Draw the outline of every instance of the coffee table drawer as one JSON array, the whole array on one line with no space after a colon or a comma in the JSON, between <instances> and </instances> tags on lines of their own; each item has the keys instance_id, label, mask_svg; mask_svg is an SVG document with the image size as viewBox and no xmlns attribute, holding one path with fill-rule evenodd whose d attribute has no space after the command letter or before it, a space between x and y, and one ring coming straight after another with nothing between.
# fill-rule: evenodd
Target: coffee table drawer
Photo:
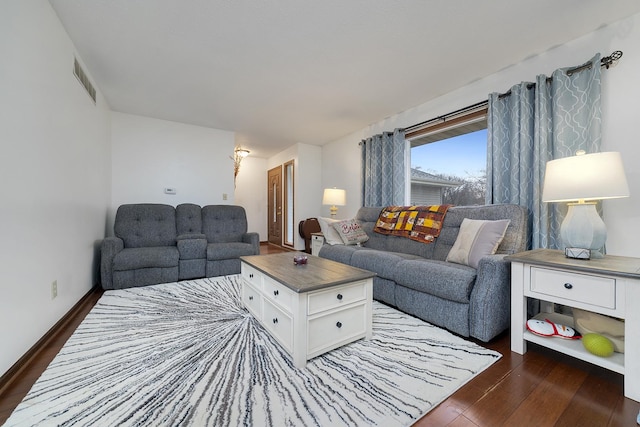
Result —
<instances>
[{"instance_id":1,"label":"coffee table drawer","mask_svg":"<svg viewBox=\"0 0 640 427\"><path fill-rule=\"evenodd\" d=\"M262 306L261 302L262 298L261 294L252 286L245 282L245 286L242 287L242 299L245 306L254 316L258 319L262 317Z\"/></svg>"},{"instance_id":2,"label":"coffee table drawer","mask_svg":"<svg viewBox=\"0 0 640 427\"><path fill-rule=\"evenodd\" d=\"M318 352L322 353L326 349L335 348L345 343L353 341L354 337L365 336L367 324L366 319L366 303L358 305L309 320L308 325L308 353L313 354Z\"/></svg>"},{"instance_id":3,"label":"coffee table drawer","mask_svg":"<svg viewBox=\"0 0 640 427\"><path fill-rule=\"evenodd\" d=\"M262 274L254 268L244 263L241 263L241 275L244 280L259 290L262 288Z\"/></svg>"},{"instance_id":4,"label":"coffee table drawer","mask_svg":"<svg viewBox=\"0 0 640 427\"><path fill-rule=\"evenodd\" d=\"M334 308L346 305L355 302L365 300L366 296L366 282L362 281L346 287L341 287L337 289L331 289L310 294L308 297L308 314L311 315Z\"/></svg>"},{"instance_id":5,"label":"coffee table drawer","mask_svg":"<svg viewBox=\"0 0 640 427\"><path fill-rule=\"evenodd\" d=\"M279 283L272 279L264 275L263 280L263 287L264 295L270 300L274 302L286 310L290 312L292 309L293 301L294 297L294 293Z\"/></svg>"},{"instance_id":6,"label":"coffee table drawer","mask_svg":"<svg viewBox=\"0 0 640 427\"><path fill-rule=\"evenodd\" d=\"M293 323L290 316L270 302L270 301L265 298L263 308L263 324L271 333L283 346L287 351L291 352L293 348Z\"/></svg>"}]
</instances>

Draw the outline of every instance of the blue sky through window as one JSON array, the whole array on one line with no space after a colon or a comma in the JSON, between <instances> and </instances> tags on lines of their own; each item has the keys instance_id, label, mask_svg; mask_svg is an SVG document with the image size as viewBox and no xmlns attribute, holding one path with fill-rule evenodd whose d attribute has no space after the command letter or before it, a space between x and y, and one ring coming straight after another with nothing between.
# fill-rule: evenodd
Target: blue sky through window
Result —
<instances>
[{"instance_id":1,"label":"blue sky through window","mask_svg":"<svg viewBox=\"0 0 640 427\"><path fill-rule=\"evenodd\" d=\"M422 171L435 174L446 174L464 178L482 175L486 169L487 130L485 129L463 135L411 148L411 168L419 167Z\"/></svg>"}]
</instances>

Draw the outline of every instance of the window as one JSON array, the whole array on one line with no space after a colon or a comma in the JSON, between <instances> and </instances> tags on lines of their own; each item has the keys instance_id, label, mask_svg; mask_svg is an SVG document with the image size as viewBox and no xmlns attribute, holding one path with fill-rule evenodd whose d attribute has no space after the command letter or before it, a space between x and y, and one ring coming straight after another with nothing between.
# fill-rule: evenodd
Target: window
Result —
<instances>
[{"instance_id":1,"label":"window","mask_svg":"<svg viewBox=\"0 0 640 427\"><path fill-rule=\"evenodd\" d=\"M486 107L453 116L439 118L429 122L418 129L409 130L405 135L411 146L411 166L410 204L417 205L451 204L456 205L481 205L485 203L486 183L486 156L487 138Z\"/></svg>"}]
</instances>

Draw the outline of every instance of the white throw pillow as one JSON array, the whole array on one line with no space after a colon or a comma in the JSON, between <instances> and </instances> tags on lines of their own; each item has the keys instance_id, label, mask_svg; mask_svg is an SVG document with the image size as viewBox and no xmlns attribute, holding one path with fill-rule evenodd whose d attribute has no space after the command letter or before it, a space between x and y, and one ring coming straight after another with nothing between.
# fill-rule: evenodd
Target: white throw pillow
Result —
<instances>
[{"instance_id":1,"label":"white throw pillow","mask_svg":"<svg viewBox=\"0 0 640 427\"><path fill-rule=\"evenodd\" d=\"M446 261L467 265L477 268L481 258L487 255L495 254L496 250L503 239L510 220L498 220L494 221L482 220L474 220L466 218L462 221L457 238L446 259Z\"/></svg>"},{"instance_id":2,"label":"white throw pillow","mask_svg":"<svg viewBox=\"0 0 640 427\"><path fill-rule=\"evenodd\" d=\"M318 221L325 239L325 242L331 245L343 244L342 239L338 233L332 225L340 221L333 219L329 218L317 217Z\"/></svg>"},{"instance_id":3,"label":"white throw pillow","mask_svg":"<svg viewBox=\"0 0 640 427\"><path fill-rule=\"evenodd\" d=\"M333 228L337 231L345 245L356 245L366 241L370 238L362 228L357 220L353 219L348 219L350 220L346 220L335 222L337 223L332 224Z\"/></svg>"}]
</instances>

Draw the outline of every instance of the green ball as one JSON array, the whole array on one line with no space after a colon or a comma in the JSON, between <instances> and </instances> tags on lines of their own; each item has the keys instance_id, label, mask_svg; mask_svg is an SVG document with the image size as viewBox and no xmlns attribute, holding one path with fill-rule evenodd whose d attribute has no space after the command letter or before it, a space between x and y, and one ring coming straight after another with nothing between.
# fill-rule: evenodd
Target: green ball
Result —
<instances>
[{"instance_id":1,"label":"green ball","mask_svg":"<svg viewBox=\"0 0 640 427\"><path fill-rule=\"evenodd\" d=\"M585 334L582 338L582 343L586 350L595 355L601 357L608 357L612 355L614 351L614 347L612 342L606 337L599 334L591 333Z\"/></svg>"}]
</instances>

